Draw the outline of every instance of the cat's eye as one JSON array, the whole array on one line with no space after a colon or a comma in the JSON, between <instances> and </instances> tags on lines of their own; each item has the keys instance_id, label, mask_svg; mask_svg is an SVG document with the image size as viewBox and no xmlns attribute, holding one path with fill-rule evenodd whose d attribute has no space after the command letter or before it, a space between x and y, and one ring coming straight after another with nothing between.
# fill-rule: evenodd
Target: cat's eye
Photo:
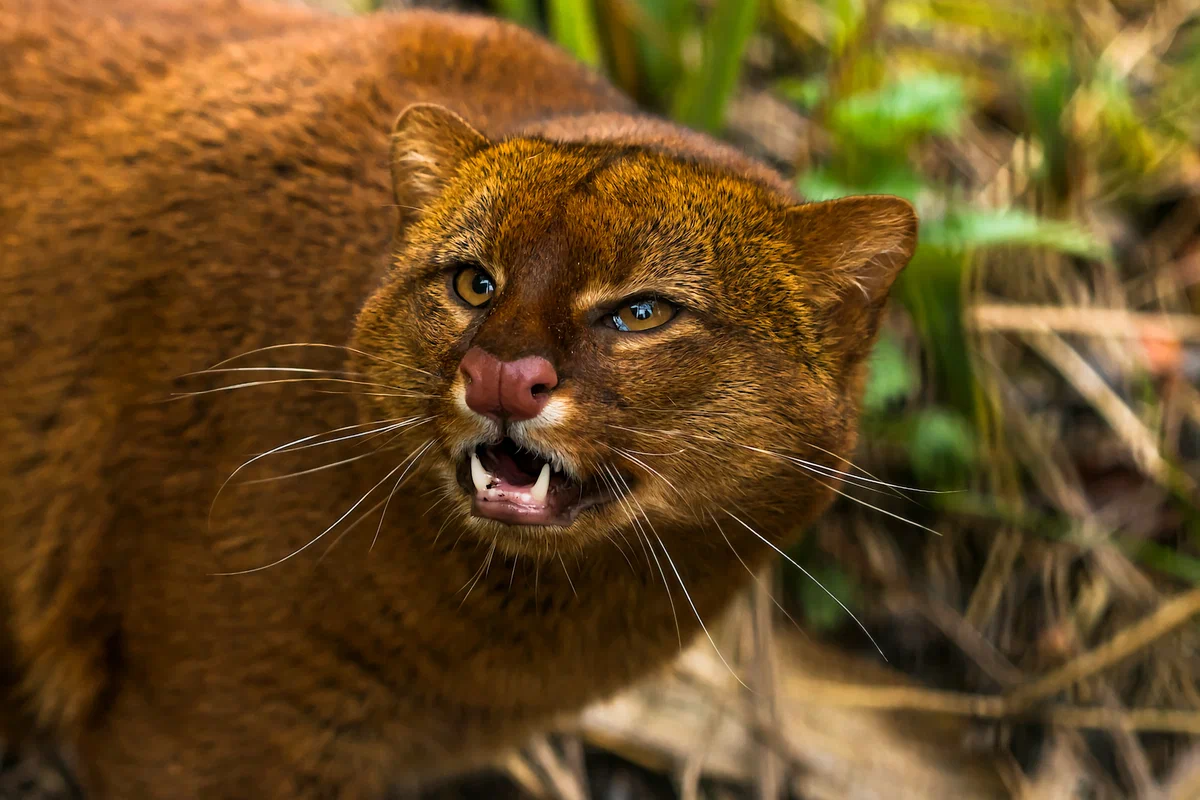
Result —
<instances>
[{"instance_id":1,"label":"cat's eye","mask_svg":"<svg viewBox=\"0 0 1200 800\"><path fill-rule=\"evenodd\" d=\"M496 285L494 279L478 265L466 265L459 269L454 278L453 282L454 290L462 300L472 307L482 307L490 301L496 290Z\"/></svg>"},{"instance_id":2,"label":"cat's eye","mask_svg":"<svg viewBox=\"0 0 1200 800\"><path fill-rule=\"evenodd\" d=\"M656 299L640 299L628 303L611 313L608 320L613 327L622 332L638 332L647 331L661 326L673 319L677 312L677 308L669 302Z\"/></svg>"}]
</instances>

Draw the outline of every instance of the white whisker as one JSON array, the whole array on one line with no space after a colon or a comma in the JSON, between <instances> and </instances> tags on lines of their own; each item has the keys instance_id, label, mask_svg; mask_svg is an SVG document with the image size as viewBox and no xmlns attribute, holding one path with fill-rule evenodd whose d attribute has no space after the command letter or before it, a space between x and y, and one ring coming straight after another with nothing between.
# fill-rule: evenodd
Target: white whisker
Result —
<instances>
[{"instance_id":1,"label":"white whisker","mask_svg":"<svg viewBox=\"0 0 1200 800\"><path fill-rule=\"evenodd\" d=\"M626 503L620 489L610 477L599 471L596 473L612 491L615 498L629 514L635 527L634 533L643 551L648 568L653 570L653 565L650 558L641 528L640 521L636 516L631 506ZM602 469L608 470L607 465L601 465Z\"/></svg>"},{"instance_id":2,"label":"white whisker","mask_svg":"<svg viewBox=\"0 0 1200 800\"><path fill-rule=\"evenodd\" d=\"M819 480L820 479L812 478L818 483L831 491L860 505L895 519L906 524L933 534L937 536L944 536L939 531L872 504L862 499L849 494Z\"/></svg>"},{"instance_id":3,"label":"white whisker","mask_svg":"<svg viewBox=\"0 0 1200 800\"><path fill-rule=\"evenodd\" d=\"M811 580L849 615L861 629L883 658L887 661L886 655L864 624L858 618L841 600L822 584L807 570L799 564L782 550L759 533L748 524L726 509L721 510L745 528L765 544L802 572L807 577Z\"/></svg>"},{"instance_id":4,"label":"white whisker","mask_svg":"<svg viewBox=\"0 0 1200 800\"><path fill-rule=\"evenodd\" d=\"M334 375L346 377L368 377L365 373L343 370L332 370L308 368L269 366L254 366L252 367L212 368L184 373L179 378L193 377L214 374L223 374L247 372L279 372L301 374L328 375Z\"/></svg>"},{"instance_id":5,"label":"white whisker","mask_svg":"<svg viewBox=\"0 0 1200 800\"><path fill-rule=\"evenodd\" d=\"M622 545L614 539L610 537L609 540L618 551L629 566L632 572L636 574L636 570L633 566L632 562ZM624 533L617 529L616 533L626 545L630 544Z\"/></svg>"},{"instance_id":6,"label":"white whisker","mask_svg":"<svg viewBox=\"0 0 1200 800\"><path fill-rule=\"evenodd\" d=\"M460 603L460 608L464 604L479 581L487 572L496 549L496 543L492 542L484 561L468 583L468 584L461 587L459 591L466 589L466 593Z\"/></svg>"},{"instance_id":7,"label":"white whisker","mask_svg":"<svg viewBox=\"0 0 1200 800\"><path fill-rule=\"evenodd\" d=\"M652 473L660 479L680 497L686 499L685 495L668 479L655 469L628 452L610 445L606 445L611 450L630 461L644 468Z\"/></svg>"},{"instance_id":8,"label":"white whisker","mask_svg":"<svg viewBox=\"0 0 1200 800\"><path fill-rule=\"evenodd\" d=\"M609 427L641 435L661 435L695 439L732 447L738 447L772 457L782 459L804 467L819 470L827 477L838 477L857 484L862 488L870 488L861 484L872 484L906 492L935 495L959 493L963 490L938 490L924 489L896 484L873 478L863 477L827 466L796 457L741 443L728 441L715 437L681 431L654 429L642 429L617 425L609 425ZM838 455L818 446L805 442L804 444L846 462L855 468L865 471Z\"/></svg>"},{"instance_id":9,"label":"white whisker","mask_svg":"<svg viewBox=\"0 0 1200 800\"><path fill-rule=\"evenodd\" d=\"M321 343L294 342L267 346L254 349L226 359L213 365L210 369L217 368L241 358L260 353L282 349L306 347L322 349L336 349L357 354L367 358L430 376L435 377L432 373L347 346Z\"/></svg>"},{"instance_id":10,"label":"white whisker","mask_svg":"<svg viewBox=\"0 0 1200 800\"><path fill-rule=\"evenodd\" d=\"M421 420L433 418L416 416L407 418L394 418L377 422L358 424L336 429L325 433L307 437L256 455L255 459L270 455L280 453L293 453L302 450L336 443L366 437L362 442L368 442L373 438L416 423ZM321 441L304 444L300 443L317 437L355 428L367 427L374 425L383 425L387 427Z\"/></svg>"},{"instance_id":11,"label":"white whisker","mask_svg":"<svg viewBox=\"0 0 1200 800\"><path fill-rule=\"evenodd\" d=\"M561 553L556 553L557 557L563 570L565 576L572 591L574 597L578 596L572 580L569 575L565 562L562 557Z\"/></svg>"},{"instance_id":12,"label":"white whisker","mask_svg":"<svg viewBox=\"0 0 1200 800\"><path fill-rule=\"evenodd\" d=\"M320 383L324 382L387 388L394 388L372 382L329 377L310 377L308 378L290 378L270 380L251 381L209 389L190 392L171 392L170 396L178 398L199 396L227 392L245 388L300 383Z\"/></svg>"},{"instance_id":13,"label":"white whisker","mask_svg":"<svg viewBox=\"0 0 1200 800\"><path fill-rule=\"evenodd\" d=\"M388 506L410 472L433 444L433 439L429 439L420 447L419 452L415 450L408 458L413 459L409 465L401 474L397 480L385 503L376 532L368 552L372 551L379 537L386 514Z\"/></svg>"},{"instance_id":14,"label":"white whisker","mask_svg":"<svg viewBox=\"0 0 1200 800\"><path fill-rule=\"evenodd\" d=\"M321 563L328 555L341 541L348 534L375 511L385 504L386 500L380 500L351 523L328 545L323 553L318 559L317 564Z\"/></svg>"},{"instance_id":15,"label":"white whisker","mask_svg":"<svg viewBox=\"0 0 1200 800\"><path fill-rule=\"evenodd\" d=\"M244 486L261 484L279 481L327 470L373 456L387 451L385 446L367 453L320 466L279 476L250 480L242 482L238 485ZM417 427L433 419L429 417L420 422L415 423L410 427Z\"/></svg>"},{"instance_id":16,"label":"white whisker","mask_svg":"<svg viewBox=\"0 0 1200 800\"><path fill-rule=\"evenodd\" d=\"M437 399L436 395L414 391L398 392L371 392L349 391L338 391L317 389L313 392L317 394L338 395L343 395L363 397L384 397L414 399Z\"/></svg>"},{"instance_id":17,"label":"white whisker","mask_svg":"<svg viewBox=\"0 0 1200 800\"><path fill-rule=\"evenodd\" d=\"M680 455L693 448L685 446L675 451L664 453L649 452L634 450L626 450L626 452L641 456L652 457L667 457Z\"/></svg>"},{"instance_id":18,"label":"white whisker","mask_svg":"<svg viewBox=\"0 0 1200 800\"><path fill-rule=\"evenodd\" d=\"M922 490L859 477L800 459L749 445L724 441L717 438L671 431L650 431L650 433L694 438L728 446L739 447L780 459L806 470L813 480L827 489L854 502L900 521L938 536L942 535L939 531L877 506L843 491L820 480L817 476L835 479L841 478L851 485L871 491L879 491L869 486L863 486L860 482L872 483L898 490L920 492L930 494L944 494L957 493L952 491ZM638 429L619 426L609 426L639 434Z\"/></svg>"},{"instance_id":19,"label":"white whisker","mask_svg":"<svg viewBox=\"0 0 1200 800\"><path fill-rule=\"evenodd\" d=\"M375 422L354 424L300 438L254 456L236 468L225 480L218 489L210 505L207 523L211 526L212 515L217 501L225 488L242 470L254 463L273 454L296 451L375 434L380 431L374 429L346 436L308 444L301 444L330 434L372 426L385 426L385 430L394 430L415 418L397 422L398 418Z\"/></svg>"},{"instance_id":20,"label":"white whisker","mask_svg":"<svg viewBox=\"0 0 1200 800\"><path fill-rule=\"evenodd\" d=\"M698 621L702 630L722 662L736 681L753 694L753 690L740 678L726 660L704 623L699 612L687 590L681 575L673 562L665 545L659 536L655 533L655 538L658 542L668 563L676 577L682 590Z\"/></svg>"},{"instance_id":21,"label":"white whisker","mask_svg":"<svg viewBox=\"0 0 1200 800\"><path fill-rule=\"evenodd\" d=\"M722 537L739 562L751 577L755 583L761 585L761 579L742 558L728 537L724 532L719 522L711 512L706 512L713 521ZM803 630L800 625L768 589L767 595L778 609L792 624L795 628L803 633Z\"/></svg>"},{"instance_id":22,"label":"white whisker","mask_svg":"<svg viewBox=\"0 0 1200 800\"><path fill-rule=\"evenodd\" d=\"M321 539L343 521L377 489L403 468L404 462L397 466L378 483L370 489L331 525L307 543L286 556L266 565L250 569L223 573L213 573L214 576L233 576L249 574L265 570L283 563L304 551Z\"/></svg>"},{"instance_id":23,"label":"white whisker","mask_svg":"<svg viewBox=\"0 0 1200 800\"><path fill-rule=\"evenodd\" d=\"M681 652L683 647L681 631L676 610L673 603L673 596L660 561L647 535L643 532L647 537L647 545L662 578L669 598L672 614L677 632L677 636ZM610 473L625 487L627 498L637 505L638 509L650 530L657 539L657 534L645 511L622 476L619 471L609 469ZM633 518L636 523L637 518L635 514Z\"/></svg>"}]
</instances>

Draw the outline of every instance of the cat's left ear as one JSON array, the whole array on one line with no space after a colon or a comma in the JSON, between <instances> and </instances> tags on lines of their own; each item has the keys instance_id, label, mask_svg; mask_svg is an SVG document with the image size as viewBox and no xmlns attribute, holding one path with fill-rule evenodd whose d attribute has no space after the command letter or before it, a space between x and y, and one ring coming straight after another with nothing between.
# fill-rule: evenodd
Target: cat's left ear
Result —
<instances>
[{"instance_id":1,"label":"cat's left ear","mask_svg":"<svg viewBox=\"0 0 1200 800\"><path fill-rule=\"evenodd\" d=\"M869 195L795 206L787 210L788 224L793 243L799 248L804 272L834 290L838 305L836 314L868 337L874 337L879 317L893 283L912 257L917 245L917 214L907 200L885 195Z\"/></svg>"},{"instance_id":2,"label":"cat's left ear","mask_svg":"<svg viewBox=\"0 0 1200 800\"><path fill-rule=\"evenodd\" d=\"M492 142L459 115L440 105L423 103L410 106L401 113L394 125L391 140L391 165L394 199L400 209L402 222L420 213L444 188L464 160L488 147Z\"/></svg>"}]
</instances>

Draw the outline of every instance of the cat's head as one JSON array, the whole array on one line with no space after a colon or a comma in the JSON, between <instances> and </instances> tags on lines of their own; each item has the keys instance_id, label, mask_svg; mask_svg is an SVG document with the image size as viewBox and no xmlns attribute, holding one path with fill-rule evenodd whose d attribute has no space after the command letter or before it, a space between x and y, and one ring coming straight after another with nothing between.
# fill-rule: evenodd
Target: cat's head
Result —
<instances>
[{"instance_id":1,"label":"cat's head","mask_svg":"<svg viewBox=\"0 0 1200 800\"><path fill-rule=\"evenodd\" d=\"M776 188L712 164L649 147L564 143L529 136L491 141L454 113L423 104L403 113L393 135L394 184L402 222L393 269L358 318L355 346L373 355L359 364L377 382L406 390L364 397L372 418L430 418L406 436L439 475L447 495L441 504L480 536L513 553L580 546L639 524L672 531L759 509L789 510L803 524L825 508L853 442L865 363L890 286L913 253L917 223L910 205L897 198L871 196L797 206Z\"/></svg>"}]
</instances>

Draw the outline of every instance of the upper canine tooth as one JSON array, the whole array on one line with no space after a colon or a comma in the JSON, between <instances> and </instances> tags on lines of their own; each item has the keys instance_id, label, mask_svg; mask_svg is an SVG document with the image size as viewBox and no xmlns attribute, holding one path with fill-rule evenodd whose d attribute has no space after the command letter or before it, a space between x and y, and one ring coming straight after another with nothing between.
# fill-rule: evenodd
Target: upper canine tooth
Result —
<instances>
[{"instance_id":1,"label":"upper canine tooth","mask_svg":"<svg viewBox=\"0 0 1200 800\"><path fill-rule=\"evenodd\" d=\"M477 454L473 452L471 455L471 474L473 483L476 491L480 493L484 492L488 489L490 482L490 475L483 467Z\"/></svg>"},{"instance_id":2,"label":"upper canine tooth","mask_svg":"<svg viewBox=\"0 0 1200 800\"><path fill-rule=\"evenodd\" d=\"M542 468L537 480L530 490L530 494L535 503L545 503L547 497L551 475L551 468L549 463L545 463Z\"/></svg>"}]
</instances>

